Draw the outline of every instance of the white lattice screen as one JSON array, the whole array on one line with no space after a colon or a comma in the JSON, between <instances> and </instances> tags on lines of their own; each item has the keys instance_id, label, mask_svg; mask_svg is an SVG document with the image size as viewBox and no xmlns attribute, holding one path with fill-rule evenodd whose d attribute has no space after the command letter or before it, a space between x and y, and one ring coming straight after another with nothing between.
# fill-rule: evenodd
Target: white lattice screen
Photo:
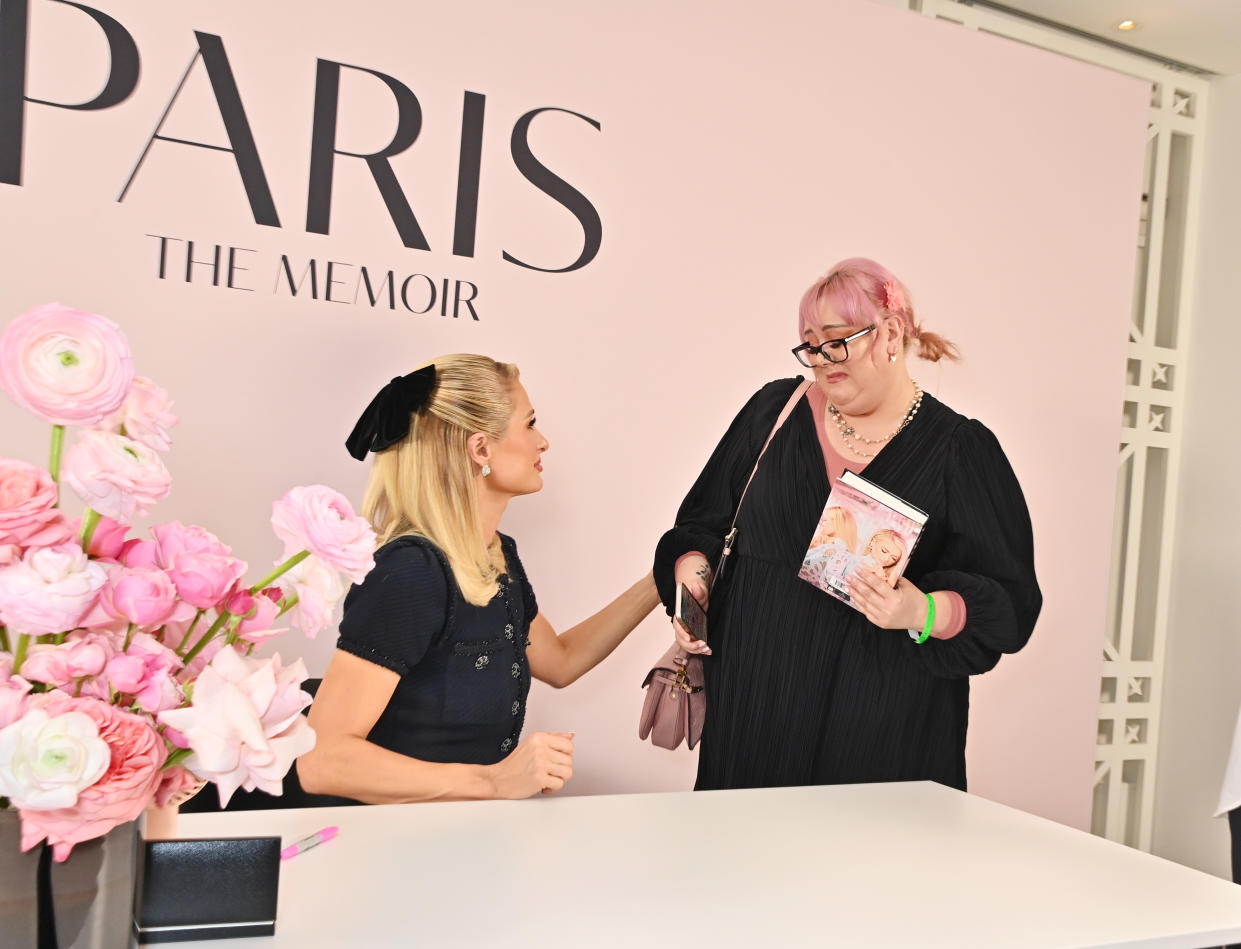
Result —
<instances>
[{"instance_id":1,"label":"white lattice screen","mask_svg":"<svg viewBox=\"0 0 1241 949\"><path fill-rule=\"evenodd\" d=\"M949 0L911 0L910 9L975 30L995 34L1149 81L1151 100L1143 195L1135 197L1137 260L1124 401L1120 409L1118 472L1107 629L1099 631L1102 661L1092 832L1143 850L1150 850L1167 623L1187 343L1192 314L1193 267L1208 82L1200 76L997 10Z\"/></svg>"}]
</instances>

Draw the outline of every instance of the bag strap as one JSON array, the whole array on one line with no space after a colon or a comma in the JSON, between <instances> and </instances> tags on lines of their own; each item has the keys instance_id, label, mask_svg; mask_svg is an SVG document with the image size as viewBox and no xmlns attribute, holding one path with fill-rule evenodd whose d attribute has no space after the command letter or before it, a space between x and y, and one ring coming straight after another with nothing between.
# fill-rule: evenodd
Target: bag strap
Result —
<instances>
[{"instance_id":1,"label":"bag strap","mask_svg":"<svg viewBox=\"0 0 1241 949\"><path fill-rule=\"evenodd\" d=\"M725 536L723 550L712 580L712 589L723 573L726 561L733 548L738 530L736 526L742 503L755 474L760 461L775 435L787 419L797 404L814 383L814 379L804 380L798 385L777 417L769 434L755 461L737 504L729 531Z\"/></svg>"}]
</instances>

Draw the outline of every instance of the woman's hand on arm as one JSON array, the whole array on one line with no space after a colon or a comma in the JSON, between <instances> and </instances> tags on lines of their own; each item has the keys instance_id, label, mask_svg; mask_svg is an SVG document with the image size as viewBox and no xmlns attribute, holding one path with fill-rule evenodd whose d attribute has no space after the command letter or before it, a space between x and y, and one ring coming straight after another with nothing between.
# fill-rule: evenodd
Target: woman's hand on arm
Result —
<instances>
[{"instance_id":1,"label":"woman's hand on arm","mask_svg":"<svg viewBox=\"0 0 1241 949\"><path fill-rule=\"evenodd\" d=\"M648 574L597 613L563 633L558 635L541 613L535 617L530 626L530 645L527 652L531 673L537 678L557 688L570 684L609 655L616 647L658 604L659 600L652 574Z\"/></svg>"},{"instance_id":2,"label":"woman's hand on arm","mask_svg":"<svg viewBox=\"0 0 1241 949\"><path fill-rule=\"evenodd\" d=\"M494 765L428 762L391 751L366 739L386 707L400 679L398 673L339 649L335 654L312 705L308 720L316 733L316 746L296 762L300 781L307 792L342 796L369 803L400 803L420 801L527 797L545 789L558 789L571 774L572 742L563 736L536 733L521 743L508 758Z\"/></svg>"}]
</instances>

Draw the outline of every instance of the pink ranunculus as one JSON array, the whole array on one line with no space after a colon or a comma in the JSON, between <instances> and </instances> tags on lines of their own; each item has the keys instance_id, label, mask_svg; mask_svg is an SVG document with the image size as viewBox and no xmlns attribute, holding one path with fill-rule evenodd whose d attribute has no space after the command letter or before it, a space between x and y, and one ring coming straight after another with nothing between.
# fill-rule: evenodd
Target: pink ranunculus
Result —
<instances>
[{"instance_id":1,"label":"pink ranunculus","mask_svg":"<svg viewBox=\"0 0 1241 949\"><path fill-rule=\"evenodd\" d=\"M183 681L194 681L214 660L218 653L227 649L231 651L238 649L245 644L239 642L230 646L225 646L225 638L217 635L205 645L201 651L186 665L181 675ZM192 650L205 635L204 629L192 638L188 648ZM205 618L201 626L206 625Z\"/></svg>"},{"instance_id":2,"label":"pink ranunculus","mask_svg":"<svg viewBox=\"0 0 1241 949\"><path fill-rule=\"evenodd\" d=\"M247 570L247 563L231 556L206 553L183 552L177 555L167 572L181 598L198 609L205 609L217 605Z\"/></svg>"},{"instance_id":3,"label":"pink ranunculus","mask_svg":"<svg viewBox=\"0 0 1241 949\"><path fill-rule=\"evenodd\" d=\"M151 532L155 545L157 564L166 569L172 567L178 555L184 553L203 553L221 556L231 555L231 548L223 543L212 533L201 527L173 521L153 526Z\"/></svg>"},{"instance_id":4,"label":"pink ranunculus","mask_svg":"<svg viewBox=\"0 0 1241 949\"><path fill-rule=\"evenodd\" d=\"M57 487L49 473L43 469L19 460L0 458L0 546L30 547L35 546L48 546L66 541L72 536L72 526L57 507Z\"/></svg>"},{"instance_id":5,"label":"pink ranunculus","mask_svg":"<svg viewBox=\"0 0 1241 949\"><path fill-rule=\"evenodd\" d=\"M118 558L119 562L128 567L157 567L161 566L158 555L158 546L154 540L133 538L123 542Z\"/></svg>"},{"instance_id":6,"label":"pink ranunculus","mask_svg":"<svg viewBox=\"0 0 1241 949\"><path fill-rule=\"evenodd\" d=\"M162 625L172 616L177 604L177 590L166 572L153 568L132 568L122 567L112 570L100 592L100 603L107 612L117 618L121 618L141 628L154 628Z\"/></svg>"},{"instance_id":7,"label":"pink ranunculus","mask_svg":"<svg viewBox=\"0 0 1241 949\"><path fill-rule=\"evenodd\" d=\"M75 631L63 644L35 644L30 647L21 671L24 678L59 688L66 688L76 681L95 677L103 672L109 660L117 651L117 645L108 634L97 632Z\"/></svg>"},{"instance_id":8,"label":"pink ranunculus","mask_svg":"<svg viewBox=\"0 0 1241 949\"><path fill-rule=\"evenodd\" d=\"M188 770L218 785L221 802L225 805L237 787L281 794L282 780L295 758L314 747L314 733L300 713L311 701L311 696L299 688L307 673L301 660L282 668L278 654L270 659L246 659L231 649L222 649L198 678L194 688L192 706L161 712L158 720L180 730L188 740L193 753L183 762Z\"/></svg>"},{"instance_id":9,"label":"pink ranunculus","mask_svg":"<svg viewBox=\"0 0 1241 949\"><path fill-rule=\"evenodd\" d=\"M118 562L127 543L126 535L130 527L108 517L101 516L92 534L88 548L88 552L92 557L110 562ZM79 534L81 526L81 519L72 523L73 532L75 536Z\"/></svg>"},{"instance_id":10,"label":"pink ranunculus","mask_svg":"<svg viewBox=\"0 0 1241 949\"><path fill-rule=\"evenodd\" d=\"M314 638L320 629L332 624L335 609L347 591L338 572L312 555L296 565L276 580L287 599L297 596L297 602L286 614L289 623L300 630L309 638Z\"/></svg>"},{"instance_id":11,"label":"pink ranunculus","mask_svg":"<svg viewBox=\"0 0 1241 949\"><path fill-rule=\"evenodd\" d=\"M121 409L99 422L98 427L106 431L119 432L157 451L167 451L172 445L168 430L178 423L178 418L172 411L172 401L168 392L145 377L138 376L133 379L132 385Z\"/></svg>"},{"instance_id":12,"label":"pink ranunculus","mask_svg":"<svg viewBox=\"0 0 1241 949\"><path fill-rule=\"evenodd\" d=\"M286 545L285 557L302 550L307 550L357 583L361 582L374 566L375 533L365 519L357 516L348 501L339 493L323 485L292 488L285 496L273 504L272 526L275 533Z\"/></svg>"},{"instance_id":13,"label":"pink ranunculus","mask_svg":"<svg viewBox=\"0 0 1241 949\"><path fill-rule=\"evenodd\" d=\"M252 594L246 588L239 588L226 600L226 609L234 616L243 618L235 630L241 638L257 643L284 631L271 628L279 612L279 589L275 590L275 599L271 595L271 591L267 590Z\"/></svg>"},{"instance_id":14,"label":"pink ranunculus","mask_svg":"<svg viewBox=\"0 0 1241 949\"><path fill-rule=\"evenodd\" d=\"M45 838L52 846L56 862L66 860L74 844L101 836L116 826L136 819L152 799L161 781L161 769L167 757L167 745L148 719L104 702L88 699L75 699L58 692L30 698L31 706L44 708L51 716L74 710L87 715L96 723L99 736L110 747L110 763L102 777L79 793L75 806L50 810L21 810L22 830L21 850L26 851Z\"/></svg>"},{"instance_id":15,"label":"pink ranunculus","mask_svg":"<svg viewBox=\"0 0 1241 949\"><path fill-rule=\"evenodd\" d=\"M17 404L55 425L92 424L118 409L123 403L133 381L133 366L128 344L118 325L103 317L51 303L28 311L11 322L0 337L0 385Z\"/></svg>"},{"instance_id":16,"label":"pink ranunculus","mask_svg":"<svg viewBox=\"0 0 1241 949\"><path fill-rule=\"evenodd\" d=\"M14 676L12 672L13 658L6 654L0 653L0 730L16 721L24 714L31 687L31 683L21 676Z\"/></svg>"},{"instance_id":17,"label":"pink ranunculus","mask_svg":"<svg viewBox=\"0 0 1241 949\"><path fill-rule=\"evenodd\" d=\"M57 545L27 550L21 560L0 568L0 623L8 627L11 633L38 635L57 633L76 628L80 620L93 605L107 577L103 568L89 560L78 544L70 542Z\"/></svg>"},{"instance_id":18,"label":"pink ranunculus","mask_svg":"<svg viewBox=\"0 0 1241 949\"><path fill-rule=\"evenodd\" d=\"M22 676L33 682L41 683L56 688L72 683L72 677L69 671L66 652L63 646L49 643L31 645L21 669Z\"/></svg>"},{"instance_id":19,"label":"pink ranunculus","mask_svg":"<svg viewBox=\"0 0 1241 949\"><path fill-rule=\"evenodd\" d=\"M203 781L184 768L174 766L163 771L161 781L155 795L155 804L159 807L165 807L171 799L201 786ZM167 738L167 728L164 734Z\"/></svg>"},{"instance_id":20,"label":"pink ranunculus","mask_svg":"<svg viewBox=\"0 0 1241 949\"><path fill-rule=\"evenodd\" d=\"M91 508L104 515L124 523L131 523L136 516L144 515L150 506L168 496L171 486L171 476L158 454L140 443L120 435L96 430L83 430L65 454L62 466L62 479Z\"/></svg>"},{"instance_id":21,"label":"pink ranunculus","mask_svg":"<svg viewBox=\"0 0 1241 949\"><path fill-rule=\"evenodd\" d=\"M147 633L136 633L125 650L111 658L107 665L107 675L111 687L120 693L134 696L135 701L143 710L153 714L166 709L174 708L181 703L183 697L175 677L182 664L177 654Z\"/></svg>"}]
</instances>

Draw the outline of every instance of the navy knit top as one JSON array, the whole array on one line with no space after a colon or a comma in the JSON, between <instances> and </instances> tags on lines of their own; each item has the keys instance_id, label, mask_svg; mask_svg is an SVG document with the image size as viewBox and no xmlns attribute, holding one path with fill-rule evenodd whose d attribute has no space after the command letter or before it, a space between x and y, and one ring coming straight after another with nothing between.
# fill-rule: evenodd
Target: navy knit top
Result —
<instances>
[{"instance_id":1,"label":"navy knit top","mask_svg":"<svg viewBox=\"0 0 1241 949\"><path fill-rule=\"evenodd\" d=\"M401 678L388 704L367 738L386 749L427 761L491 764L503 759L519 741L531 679L526 654L530 622L538 614L537 603L511 538L500 535L508 573L500 578L500 592L484 607L466 602L443 553L429 539L402 535L377 550L374 567L361 584L353 586L346 598L337 648L397 672Z\"/></svg>"}]
</instances>

